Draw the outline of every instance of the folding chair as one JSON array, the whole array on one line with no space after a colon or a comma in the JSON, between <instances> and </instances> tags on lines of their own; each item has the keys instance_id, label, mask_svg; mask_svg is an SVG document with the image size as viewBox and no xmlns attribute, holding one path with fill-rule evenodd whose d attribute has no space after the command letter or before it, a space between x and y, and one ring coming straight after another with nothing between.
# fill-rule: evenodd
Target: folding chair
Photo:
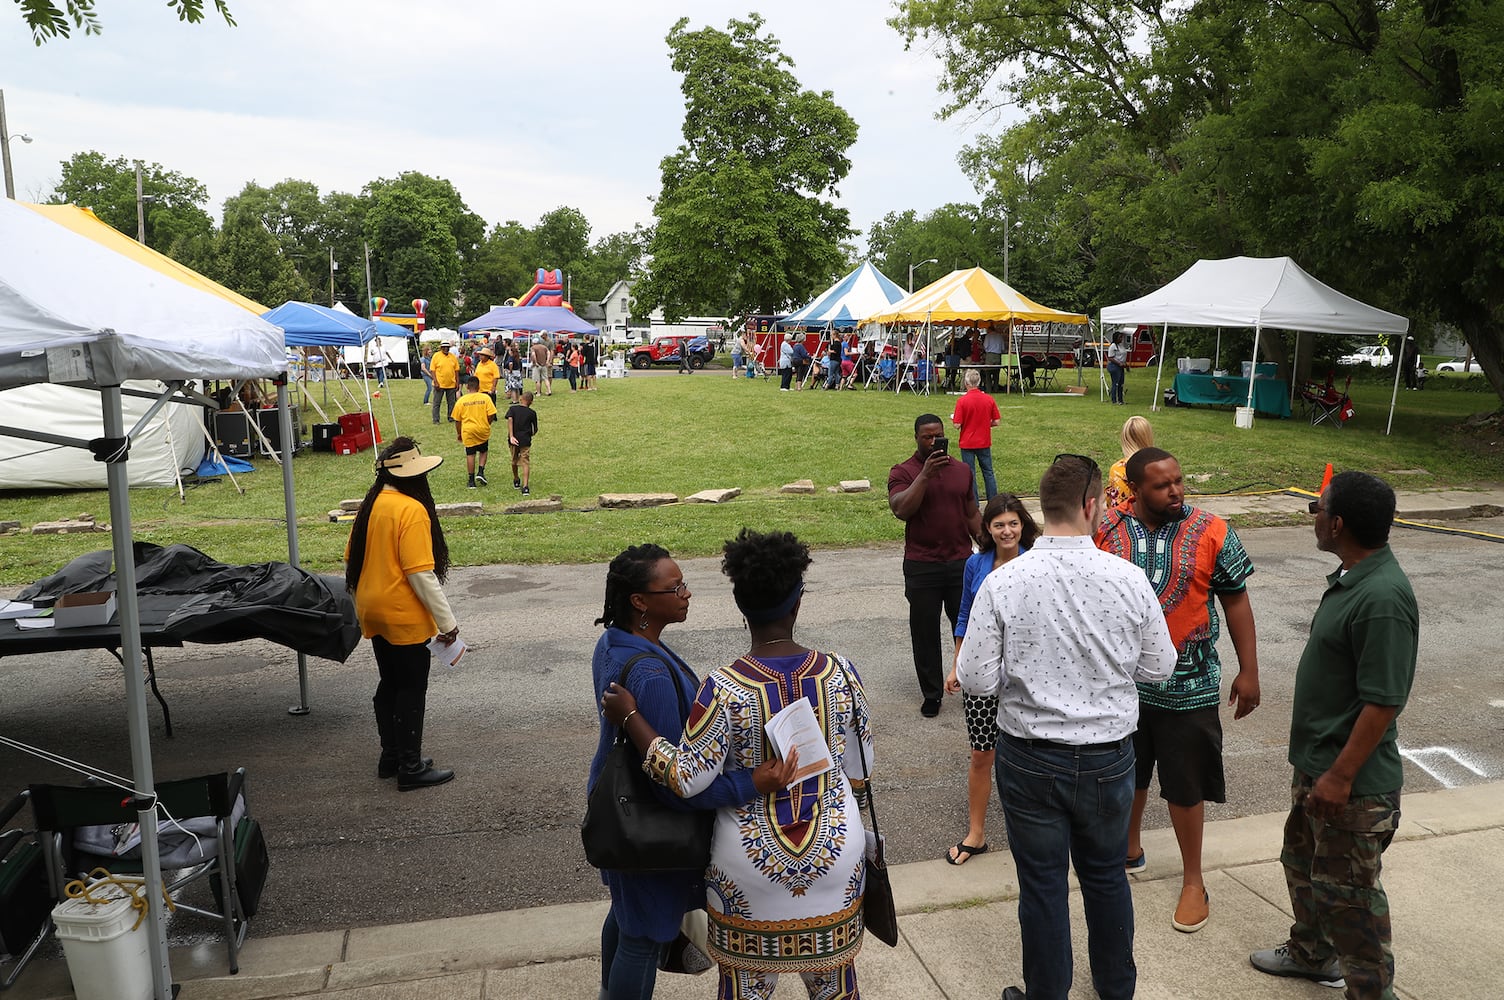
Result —
<instances>
[{"instance_id":1,"label":"folding chair","mask_svg":"<svg viewBox=\"0 0 1504 1000\"><path fill-rule=\"evenodd\" d=\"M230 775L223 772L156 784L159 805L166 812L159 826L159 844L165 885L178 910L221 922L226 938L230 973L238 973L238 952L247 934L249 917L255 910L266 868L264 840L256 823L245 816L244 767ZM31 785L29 790L54 901L63 902L65 884L101 866L115 875L141 875L139 836L132 838L138 818L136 807L123 801L124 792L107 785L84 786ZM219 909L187 904L178 897L188 885L206 880ZM247 885L238 885L237 869L247 876Z\"/></svg>"},{"instance_id":2,"label":"folding chair","mask_svg":"<svg viewBox=\"0 0 1504 1000\"><path fill-rule=\"evenodd\" d=\"M50 915L53 904L50 894L43 851L34 830L6 829L0 836L0 952L15 956L13 965L0 984L0 991L10 988L52 930ZM29 802L29 791L22 791L0 810L0 827L8 826Z\"/></svg>"},{"instance_id":3,"label":"folding chair","mask_svg":"<svg viewBox=\"0 0 1504 1000\"><path fill-rule=\"evenodd\" d=\"M1056 355L1048 355L1045 360L1042 373L1039 377L1042 387L1047 391L1053 389L1059 372L1063 366L1061 360Z\"/></svg>"},{"instance_id":4,"label":"folding chair","mask_svg":"<svg viewBox=\"0 0 1504 1000\"><path fill-rule=\"evenodd\" d=\"M1300 395L1304 408L1312 426L1326 422L1340 430L1355 413L1349 392L1351 380L1350 374L1341 393L1335 389L1333 374L1329 372L1325 386L1308 385L1300 391Z\"/></svg>"}]
</instances>

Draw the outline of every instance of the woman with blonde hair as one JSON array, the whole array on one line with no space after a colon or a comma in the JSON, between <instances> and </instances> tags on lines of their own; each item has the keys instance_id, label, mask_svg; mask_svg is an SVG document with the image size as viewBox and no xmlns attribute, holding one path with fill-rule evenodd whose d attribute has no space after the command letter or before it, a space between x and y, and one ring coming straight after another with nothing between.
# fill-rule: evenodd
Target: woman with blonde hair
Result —
<instances>
[{"instance_id":1,"label":"woman with blonde hair","mask_svg":"<svg viewBox=\"0 0 1504 1000\"><path fill-rule=\"evenodd\" d=\"M1124 423L1120 435L1123 457L1111 466L1105 491L1106 497L1105 509L1110 510L1125 502L1130 503L1134 500L1134 493L1126 478L1126 463L1137 451L1154 445L1152 426L1146 418L1135 414Z\"/></svg>"}]
</instances>

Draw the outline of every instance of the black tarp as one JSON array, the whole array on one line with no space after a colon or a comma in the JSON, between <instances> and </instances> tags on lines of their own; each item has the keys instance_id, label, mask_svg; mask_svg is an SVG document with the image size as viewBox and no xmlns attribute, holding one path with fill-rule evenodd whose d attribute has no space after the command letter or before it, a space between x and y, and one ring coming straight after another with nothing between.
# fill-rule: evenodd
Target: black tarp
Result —
<instances>
[{"instance_id":1,"label":"black tarp","mask_svg":"<svg viewBox=\"0 0 1504 1000\"><path fill-rule=\"evenodd\" d=\"M133 546L143 622L150 608L161 612L163 631L174 640L213 644L261 638L313 656L344 662L361 639L353 602L341 578L314 575L282 561L239 566L220 563L189 545L177 544L165 547L138 541ZM32 584L18 595L17 600L49 602L67 593L115 590L112 551L107 550L80 555L54 574Z\"/></svg>"}]
</instances>

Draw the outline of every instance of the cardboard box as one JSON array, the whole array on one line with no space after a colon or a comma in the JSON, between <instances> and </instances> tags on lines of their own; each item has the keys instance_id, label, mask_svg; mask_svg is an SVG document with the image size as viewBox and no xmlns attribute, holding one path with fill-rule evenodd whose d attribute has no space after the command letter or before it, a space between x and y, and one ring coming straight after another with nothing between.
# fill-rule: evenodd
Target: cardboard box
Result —
<instances>
[{"instance_id":1,"label":"cardboard box","mask_svg":"<svg viewBox=\"0 0 1504 1000\"><path fill-rule=\"evenodd\" d=\"M64 595L55 602L53 613L54 627L59 629L107 625L111 622L117 607L116 594L112 592L87 592Z\"/></svg>"},{"instance_id":2,"label":"cardboard box","mask_svg":"<svg viewBox=\"0 0 1504 1000\"><path fill-rule=\"evenodd\" d=\"M1088 386L1082 385L1080 386L1067 386L1064 391L1073 395L1086 395Z\"/></svg>"}]
</instances>

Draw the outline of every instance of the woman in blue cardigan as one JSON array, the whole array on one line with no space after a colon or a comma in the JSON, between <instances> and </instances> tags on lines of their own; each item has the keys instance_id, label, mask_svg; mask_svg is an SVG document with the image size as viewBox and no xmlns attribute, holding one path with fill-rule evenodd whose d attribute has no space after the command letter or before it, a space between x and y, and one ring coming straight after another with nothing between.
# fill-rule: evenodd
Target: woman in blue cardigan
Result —
<instances>
[{"instance_id":1,"label":"woman in blue cardigan","mask_svg":"<svg viewBox=\"0 0 1504 1000\"><path fill-rule=\"evenodd\" d=\"M640 654L648 654L633 664L625 686L636 699L637 711L660 733L681 734L687 721L683 709L693 704L701 682L687 664L661 641L663 627L686 620L691 593L677 564L661 546L646 544L629 548L612 560L608 571L603 616L596 623L606 626L594 650L592 711L609 684L618 680L629 661ZM600 1000L648 1000L653 994L659 962L667 945L676 939L685 912L705 906L702 871L634 872L602 870L602 880L610 890L611 906L601 931L602 965ZM723 805L740 805L784 787L793 777L789 762L769 761L753 770L727 770L703 793L686 800L655 784L654 791L666 805L693 810L714 810ZM601 717L597 750L591 763L588 787L593 789L618 730Z\"/></svg>"},{"instance_id":2,"label":"woman in blue cardigan","mask_svg":"<svg viewBox=\"0 0 1504 1000\"><path fill-rule=\"evenodd\" d=\"M995 570L1028 550L1040 533L1036 523L1017 496L1010 493L997 493L984 507L982 517L984 536L979 551L970 557L964 569L962 597L954 631L955 649L958 656L966 632L971 607L983 582ZM991 791L998 727L998 697L963 695L963 706L971 752L968 773L968 807L969 821L967 835L944 855L951 865L964 865L972 856L989 850L985 834L986 813ZM945 684L946 693L953 694L961 692L954 664Z\"/></svg>"}]
</instances>

